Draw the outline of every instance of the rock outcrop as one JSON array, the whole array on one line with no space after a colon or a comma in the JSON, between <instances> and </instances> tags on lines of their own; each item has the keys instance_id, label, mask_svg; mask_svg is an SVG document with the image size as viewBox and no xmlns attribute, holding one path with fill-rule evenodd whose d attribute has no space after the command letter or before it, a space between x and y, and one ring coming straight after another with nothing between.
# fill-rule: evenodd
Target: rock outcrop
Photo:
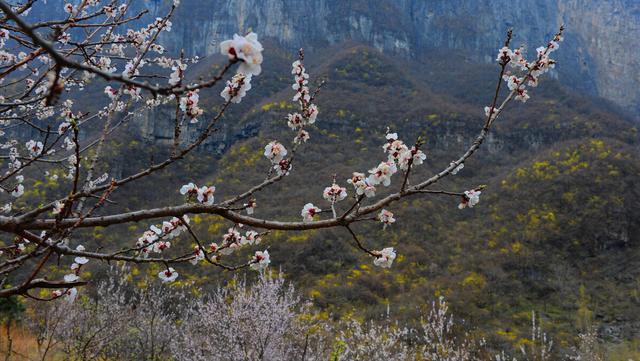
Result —
<instances>
[{"instance_id":1,"label":"rock outcrop","mask_svg":"<svg viewBox=\"0 0 640 361\"><path fill-rule=\"evenodd\" d=\"M563 82L577 91L606 98L637 114L640 110L640 91L637 86L640 82L640 3L635 0L588 1L578 0L545 0L541 1L507 0L490 1L364 0L345 1L339 0L228 0L222 1L182 0L172 31L164 40L165 44L198 55L210 54L217 51L217 43L236 32L257 31L261 36L274 38L282 45L293 50L302 46L319 48L347 41L361 42L389 53L410 57L425 57L434 49L463 49L476 61L491 62L507 28L514 28L516 44L525 43L531 54L552 35L563 22L568 27L563 51L558 53L558 75ZM169 4L168 0L148 0L144 3L153 11L160 11Z\"/></svg>"}]
</instances>

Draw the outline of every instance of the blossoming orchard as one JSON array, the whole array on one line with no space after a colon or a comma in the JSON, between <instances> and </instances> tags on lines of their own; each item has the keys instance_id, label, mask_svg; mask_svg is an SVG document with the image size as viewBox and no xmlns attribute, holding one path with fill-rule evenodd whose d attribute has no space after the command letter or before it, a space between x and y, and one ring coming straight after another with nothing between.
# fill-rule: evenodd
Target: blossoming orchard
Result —
<instances>
[{"instance_id":1,"label":"blossoming orchard","mask_svg":"<svg viewBox=\"0 0 640 361\"><path fill-rule=\"evenodd\" d=\"M162 270L156 275L165 283L176 281L192 267L207 263L226 271L246 268L260 272L281 255L268 252L269 230L296 231L339 227L349 232L347 239L377 266L391 268L396 256L395 248L372 249L358 234L358 224L363 221L376 223L381 227L402 227L402 218L394 218L394 208L402 198L438 194L452 195L451 207L459 207L461 212L478 205L483 185L459 190L437 189L438 181L464 171L464 164L480 147L496 121L512 100L527 102L542 75L555 66L551 56L562 39L563 28L531 59L525 59L523 49L510 47L511 31L497 53L498 75L495 88L484 111L485 119L474 142L444 169L434 169L431 176L421 179L411 174L415 167L423 167L428 151L422 138L408 143L400 135L389 130L377 150L369 150L375 160L368 169L353 169L351 179L334 179L321 194L308 194L292 213L299 221L283 221L261 217L260 199L272 184L287 181L287 176L306 165L295 163L296 157L314 137L314 124L322 121L321 82L314 83L305 66L304 53L301 49L291 68L291 100L297 109L282 120L280 136L263 145L264 165L268 178L229 198L215 196L220 186L212 182L176 184L172 191L182 196L182 202L121 212L111 211L110 197L124 187L180 162L215 133L225 111L251 95L252 81L262 75L263 49L258 33L239 34L219 43L219 50L226 58L226 64L208 78L195 81L187 75L198 58L168 57L158 40L162 32L171 32L171 18L180 1L176 0L166 15L139 29L132 27L144 14L130 12L126 2L91 0L64 4L65 19L29 23L28 14L38 2L26 1L20 6L0 0L0 109L2 162L0 227L5 245L0 249L1 297L17 295L44 300L63 298L74 300L79 288L91 280L82 278L81 271L89 263L115 261L158 264ZM175 110L175 128L169 156L131 174L119 178L96 170L104 158L112 131L136 111L171 105ZM128 249L109 248L108 244L98 247L91 239L76 237L78 230L145 222L147 231L133 235ZM34 204L19 202L31 184L24 179L55 181L66 192L64 197ZM217 215L228 222L228 230L211 243L193 229L189 218L199 214ZM101 94L104 106L96 111L85 109L74 100L94 78L108 83ZM200 105L200 91L222 83L218 111L210 112ZM227 256L241 248L250 248L253 256L240 264L229 264ZM180 135L197 122L202 130L185 146ZM26 140L15 136L14 128L32 128L41 137ZM43 269L56 263L68 273L60 279L49 277ZM97 136L88 136L88 129L102 129ZM508 86L508 95L500 97L501 87Z\"/></svg>"}]
</instances>

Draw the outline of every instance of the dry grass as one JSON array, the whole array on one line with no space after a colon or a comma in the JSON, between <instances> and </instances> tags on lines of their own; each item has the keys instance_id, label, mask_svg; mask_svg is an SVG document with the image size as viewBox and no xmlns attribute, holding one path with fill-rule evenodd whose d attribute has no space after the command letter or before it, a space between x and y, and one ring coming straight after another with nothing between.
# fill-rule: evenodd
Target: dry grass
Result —
<instances>
[{"instance_id":1,"label":"dry grass","mask_svg":"<svg viewBox=\"0 0 640 361\"><path fill-rule=\"evenodd\" d=\"M28 330L18 325L12 325L10 329L10 338L7 337L7 325L3 323L0 328L0 360L11 360L22 361L43 360L38 349L38 344L35 336ZM52 353L44 359L55 361L65 359L60 353ZM9 342L11 342L11 355L8 355Z\"/></svg>"}]
</instances>

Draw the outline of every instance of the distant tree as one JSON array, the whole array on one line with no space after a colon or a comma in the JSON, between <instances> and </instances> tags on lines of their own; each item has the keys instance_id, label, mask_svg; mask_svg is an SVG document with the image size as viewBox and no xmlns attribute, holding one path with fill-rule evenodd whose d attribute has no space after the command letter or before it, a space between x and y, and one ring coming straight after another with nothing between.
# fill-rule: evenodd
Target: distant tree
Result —
<instances>
[{"instance_id":1,"label":"distant tree","mask_svg":"<svg viewBox=\"0 0 640 361\"><path fill-rule=\"evenodd\" d=\"M21 319L21 317L25 310L24 306L20 301L16 295L4 298L0 298L0 321L1 321L6 333L5 359L10 359L13 354L13 349L12 326L14 322ZM0 339L0 344L2 343Z\"/></svg>"},{"instance_id":2,"label":"distant tree","mask_svg":"<svg viewBox=\"0 0 640 361\"><path fill-rule=\"evenodd\" d=\"M255 285L249 286L245 280L236 279L231 286L219 289L193 303L187 315L182 321L175 341L170 345L177 361L220 360L327 360L333 344L331 330L327 322L313 322L313 316L302 302L301 297L291 284L287 285L281 275L271 278L263 272ZM233 340L233 342L220 342L220 340Z\"/></svg>"},{"instance_id":3,"label":"distant tree","mask_svg":"<svg viewBox=\"0 0 640 361\"><path fill-rule=\"evenodd\" d=\"M271 162L266 179L225 200L214 199L215 186L190 183L177 188L185 198L183 203L115 212L110 198L124 186L131 185L182 160L213 134L226 111L250 92L252 79L262 73L263 48L254 32L219 43L221 53L229 58L217 75L195 81L186 74L194 59L167 56L158 41L161 32L171 30L171 18L180 2L175 0L164 16L137 30L132 26L143 18L144 12L130 14L128 2L88 0L64 4L65 17L36 22L28 21L27 13L43 4L31 0L15 4L0 0L0 116L5 168L0 178L1 202L0 231L10 239L1 249L0 272L4 277L0 297L20 295L43 301L63 297L73 300L86 280L81 278L81 270L90 260L115 261L161 265L158 276L166 283L178 279L176 268L186 263L208 263L227 271L248 268L260 271L270 264L269 250L256 250L252 258L240 264L226 264L223 257L242 247L258 246L268 230L297 231L325 228L344 228L358 249L372 257L374 265L390 268L397 254L391 246L375 251L359 238L355 229L358 222L380 222L386 228L396 221L389 207L408 196L439 194L460 198L459 208L474 207L479 201L482 185L462 192L433 188L442 179L456 174L483 143L494 123L512 100L527 101L530 87L536 87L540 76L556 64L550 57L562 39L562 29L528 61L520 48L510 49L511 31L496 57L500 72L479 133L467 150L445 168L422 180L412 175L412 170L424 163L423 140L419 138L411 145L403 142L396 133L387 132L383 147L385 156L366 173L356 172L346 182L354 186L350 194L335 178L322 194L327 206L319 207L309 202L301 210L301 221L282 221L256 217L259 194L291 173L296 155L310 138L311 125L316 122L319 110L315 103L323 82L311 89L302 50L292 67L294 97L298 110L287 115L287 125L296 133L289 146L273 139L264 148L264 156ZM113 132L136 111L171 105L175 110L173 138L166 159L153 161L152 165L120 178L99 171ZM99 246L78 236L79 230L143 222L156 222L126 250L110 245ZM192 228L188 215L211 214L224 218L231 225L220 243L205 244ZM67 195L32 203L25 195L34 181L55 182ZM217 111L209 115L199 105L199 91L226 81ZM84 90L104 84L103 103L93 98L92 110L79 105ZM60 280L42 273L57 261L71 271ZM203 123L197 135L185 144L183 135L190 124ZM24 128L41 135L36 139L21 139L15 130ZM509 92L501 98L502 81L506 82ZM382 187L393 189L388 195L380 195ZM33 293L33 289L50 289L50 293ZM243 231L241 225L255 229Z\"/></svg>"},{"instance_id":4,"label":"distant tree","mask_svg":"<svg viewBox=\"0 0 640 361\"><path fill-rule=\"evenodd\" d=\"M127 279L127 273L117 269L110 277L98 283L96 298L84 297L64 307L57 307L57 303L49 303L33 308L28 324L32 332L37 336L41 358L53 357L62 350L68 360L190 360L326 360L332 350L333 341L329 323L315 320L292 285L286 285L282 276L271 277L263 272L255 284L249 286L246 281L235 278L228 287L220 287L209 295L197 297L178 289L168 290L156 281L144 288L132 288Z\"/></svg>"},{"instance_id":5,"label":"distant tree","mask_svg":"<svg viewBox=\"0 0 640 361\"><path fill-rule=\"evenodd\" d=\"M533 315L531 336L514 358L503 353L497 354L481 340L456 330L457 325L443 297L435 301L420 320L420 327L414 329L385 318L362 322L352 318L336 322L319 317L303 302L301 294L279 274L262 273L253 285L237 277L233 278L226 287L219 287L209 294L194 295L177 288L168 289L155 282L143 288L132 288L126 270L118 269L108 278L99 282L95 299L84 297L66 307L56 307L56 303L38 304L29 315L28 325L39 340L40 356L43 360L63 352L66 360L104 360L193 361L222 360L270 361L371 360L406 361L413 360L464 361L551 361L551 343ZM594 334L582 336L576 360L598 361L602 359L587 357L594 346Z\"/></svg>"},{"instance_id":6,"label":"distant tree","mask_svg":"<svg viewBox=\"0 0 640 361\"><path fill-rule=\"evenodd\" d=\"M25 310L24 306L17 297L14 296L0 299L0 318L3 322L7 323L20 318L20 317Z\"/></svg>"},{"instance_id":7,"label":"distant tree","mask_svg":"<svg viewBox=\"0 0 640 361\"><path fill-rule=\"evenodd\" d=\"M597 332L594 327L590 327L579 335L579 343L577 348L574 348L574 354L570 356L570 360L575 361L603 361L605 360L598 338Z\"/></svg>"}]
</instances>

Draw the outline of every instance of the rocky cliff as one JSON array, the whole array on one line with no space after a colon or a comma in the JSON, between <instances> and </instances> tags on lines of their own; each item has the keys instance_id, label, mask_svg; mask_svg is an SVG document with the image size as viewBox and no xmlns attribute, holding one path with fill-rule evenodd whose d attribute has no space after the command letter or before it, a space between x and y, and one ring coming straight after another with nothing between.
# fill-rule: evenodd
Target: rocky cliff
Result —
<instances>
[{"instance_id":1,"label":"rocky cliff","mask_svg":"<svg viewBox=\"0 0 640 361\"><path fill-rule=\"evenodd\" d=\"M637 86L640 82L640 3L636 0L473 0L259 0L181 0L172 32L163 38L164 45L174 49L185 49L189 54L208 55L217 51L217 43L237 32L257 31L262 37L274 38L280 45L292 50L302 47L319 49L347 41L361 42L388 53L415 58L425 58L432 50L453 49L464 50L473 61L491 62L507 28L515 28L515 44L526 44L531 52L542 44L564 23L567 29L563 52L558 53L559 66L557 74L561 81L577 91L601 96L620 105L636 115L640 113L640 91ZM152 16L160 15L174 0L140 0L132 2L133 9L149 9ZM42 18L58 12L63 16L62 6L65 0L49 0L46 8L40 7L31 16Z\"/></svg>"},{"instance_id":2,"label":"rocky cliff","mask_svg":"<svg viewBox=\"0 0 640 361\"><path fill-rule=\"evenodd\" d=\"M184 49L193 54L205 55L215 52L219 41L237 32L256 31L263 37L271 37L287 48L294 49L303 46L317 49L347 41L363 42L388 53L417 58L426 57L433 49L463 49L473 61L491 62L507 28L514 27L516 44L525 43L531 53L555 32L562 22L567 25L566 40L563 51L559 53L558 75L561 81L577 91L604 97L637 114L640 110L640 91L637 86L640 80L640 2L633 0L548 0L538 1L512 0L491 1L443 0L356 0L352 1L332 0L226 0L222 1L182 0L172 33L163 40L167 45ZM144 2L154 13L167 6L168 0L148 0Z\"/></svg>"}]
</instances>

